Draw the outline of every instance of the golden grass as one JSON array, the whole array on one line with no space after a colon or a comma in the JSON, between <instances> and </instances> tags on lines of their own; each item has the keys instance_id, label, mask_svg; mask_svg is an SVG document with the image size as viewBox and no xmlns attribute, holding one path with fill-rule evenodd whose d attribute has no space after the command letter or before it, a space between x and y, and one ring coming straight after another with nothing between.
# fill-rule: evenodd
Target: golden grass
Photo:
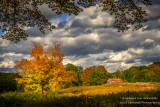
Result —
<instances>
[{"instance_id":1,"label":"golden grass","mask_svg":"<svg viewBox=\"0 0 160 107\"><path fill-rule=\"evenodd\" d=\"M140 91L144 91L159 90L160 88L160 83L121 83L117 84L106 84L95 86L85 86L75 87L64 89L60 89L58 92L60 96L73 96L86 95L90 96L97 95L106 95L114 93L114 94L117 93L131 91L129 92L133 91L140 92Z\"/></svg>"}]
</instances>

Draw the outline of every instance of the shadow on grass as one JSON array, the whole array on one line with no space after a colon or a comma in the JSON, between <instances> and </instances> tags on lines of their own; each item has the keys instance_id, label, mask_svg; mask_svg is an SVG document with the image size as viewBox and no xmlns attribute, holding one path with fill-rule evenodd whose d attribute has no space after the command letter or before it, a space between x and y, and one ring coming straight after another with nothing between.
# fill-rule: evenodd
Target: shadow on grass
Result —
<instances>
[{"instance_id":1,"label":"shadow on grass","mask_svg":"<svg viewBox=\"0 0 160 107\"><path fill-rule=\"evenodd\" d=\"M13 92L15 93L8 92L10 93L5 93L0 95L0 103L1 107L152 107L152 106L156 107L160 106L160 90L156 91L152 91L140 92L129 92L114 94L113 93L108 95L97 95L93 96L89 95L83 95L71 97L67 96L59 96L55 97L55 95L50 95L52 94L47 95L29 94L19 93Z\"/></svg>"}]
</instances>

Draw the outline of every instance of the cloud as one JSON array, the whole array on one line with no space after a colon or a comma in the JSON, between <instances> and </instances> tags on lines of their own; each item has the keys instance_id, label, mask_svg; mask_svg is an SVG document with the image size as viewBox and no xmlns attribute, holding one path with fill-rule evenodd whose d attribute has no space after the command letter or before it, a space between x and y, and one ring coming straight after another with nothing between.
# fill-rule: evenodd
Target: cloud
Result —
<instances>
[{"instance_id":1,"label":"cloud","mask_svg":"<svg viewBox=\"0 0 160 107\"><path fill-rule=\"evenodd\" d=\"M0 68L0 72L11 73L15 73L14 68Z\"/></svg>"},{"instance_id":2,"label":"cloud","mask_svg":"<svg viewBox=\"0 0 160 107\"><path fill-rule=\"evenodd\" d=\"M76 17L72 18L71 28L79 27L84 28L92 27L93 28L98 28L109 27L113 25L114 20L113 16L111 16L107 13L106 12L102 12L102 8L101 8L97 5L86 9ZM106 17L107 19L104 18Z\"/></svg>"},{"instance_id":3,"label":"cloud","mask_svg":"<svg viewBox=\"0 0 160 107\"><path fill-rule=\"evenodd\" d=\"M152 0L152 5L150 6L145 7L145 9L150 16L149 18L148 16L148 22L144 23L145 28L142 30L150 30L155 29L160 30L160 13L156 11L159 10L160 2L160 1L156 0Z\"/></svg>"},{"instance_id":4,"label":"cloud","mask_svg":"<svg viewBox=\"0 0 160 107\"><path fill-rule=\"evenodd\" d=\"M15 64L14 63L12 60L6 59L0 63L0 68L13 68Z\"/></svg>"},{"instance_id":5,"label":"cloud","mask_svg":"<svg viewBox=\"0 0 160 107\"><path fill-rule=\"evenodd\" d=\"M151 39L147 39L143 42L146 43L153 43L155 41Z\"/></svg>"},{"instance_id":6,"label":"cloud","mask_svg":"<svg viewBox=\"0 0 160 107\"><path fill-rule=\"evenodd\" d=\"M61 16L62 15L58 15L53 11L52 10L50 7L49 9L47 4L41 4L43 5L39 5L39 7L38 7L40 11L42 14L43 15L49 20L51 21L51 20L60 18Z\"/></svg>"},{"instance_id":7,"label":"cloud","mask_svg":"<svg viewBox=\"0 0 160 107\"><path fill-rule=\"evenodd\" d=\"M5 53L1 55L0 58L0 68L13 68L15 64L14 61L22 57L24 55L22 54L9 53Z\"/></svg>"},{"instance_id":8,"label":"cloud","mask_svg":"<svg viewBox=\"0 0 160 107\"><path fill-rule=\"evenodd\" d=\"M46 46L44 47L46 48L51 45L53 41L58 41L62 42L64 47L63 51L65 56L63 62L64 64L71 63L81 66L85 68L95 65L104 65L108 71L113 72L120 68L126 68L139 65L148 64L155 61L160 61L160 30L158 30L160 25L160 21L159 14L156 10L160 4L156 3L148 10L153 18L145 24L144 22L144 26L142 29L132 32L134 31L129 30L125 32L117 32L117 29L113 28L114 18L107 13L102 11L98 6L87 8L77 16L72 15L67 17L67 20L63 21L56 20L54 23L58 27L51 32L47 32L44 36L39 32L37 28L31 28L26 31L30 36L27 41L21 41L17 44L4 40L0 39L0 68L12 68L14 64L14 61L24 57L29 58L29 52L32 47L32 41L41 42L45 42ZM51 21L55 16L50 16L50 12L46 13L48 11L44 5L43 9L44 13ZM56 19L60 18L58 15Z\"/></svg>"}]
</instances>

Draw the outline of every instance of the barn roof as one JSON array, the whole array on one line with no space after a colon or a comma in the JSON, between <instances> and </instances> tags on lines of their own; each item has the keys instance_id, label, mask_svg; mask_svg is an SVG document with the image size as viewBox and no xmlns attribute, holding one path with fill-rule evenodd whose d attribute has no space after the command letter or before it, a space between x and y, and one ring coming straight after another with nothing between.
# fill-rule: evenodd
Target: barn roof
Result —
<instances>
[{"instance_id":1,"label":"barn roof","mask_svg":"<svg viewBox=\"0 0 160 107\"><path fill-rule=\"evenodd\" d=\"M120 79L116 78L109 78L108 80L113 82L111 83L120 83L124 82Z\"/></svg>"}]
</instances>

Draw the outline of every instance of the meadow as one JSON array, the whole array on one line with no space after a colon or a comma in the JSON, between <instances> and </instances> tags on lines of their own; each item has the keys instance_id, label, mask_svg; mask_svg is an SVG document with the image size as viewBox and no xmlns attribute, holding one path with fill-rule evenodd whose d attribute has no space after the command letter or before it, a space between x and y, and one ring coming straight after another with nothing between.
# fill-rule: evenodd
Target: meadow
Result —
<instances>
[{"instance_id":1,"label":"meadow","mask_svg":"<svg viewBox=\"0 0 160 107\"><path fill-rule=\"evenodd\" d=\"M125 107L134 107L138 106L145 107L152 107L152 106L156 107L160 106L160 83L155 83L151 82L153 83L128 83L110 84L106 84L94 86L85 86L73 87L65 89L59 89L57 92L53 93L46 93L46 95L20 92L9 92L0 94L0 103L1 107L118 107L116 106Z\"/></svg>"}]
</instances>

